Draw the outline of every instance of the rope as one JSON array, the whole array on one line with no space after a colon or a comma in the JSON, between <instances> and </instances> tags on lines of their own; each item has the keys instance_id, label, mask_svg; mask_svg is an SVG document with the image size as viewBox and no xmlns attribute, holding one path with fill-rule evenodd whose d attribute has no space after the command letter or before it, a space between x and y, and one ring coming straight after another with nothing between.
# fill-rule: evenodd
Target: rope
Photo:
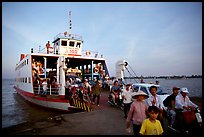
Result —
<instances>
[{"instance_id":1,"label":"rope","mask_svg":"<svg viewBox=\"0 0 204 137\"><path fill-rule=\"evenodd\" d=\"M130 75L131 76L135 77L130 73L130 72L128 68L125 66L125 67ZM139 83L135 80L137 79L134 79L136 83Z\"/></svg>"},{"instance_id":2,"label":"rope","mask_svg":"<svg viewBox=\"0 0 204 137\"><path fill-rule=\"evenodd\" d=\"M137 76L129 64L131 70L132 70L135 75L136 78Z\"/></svg>"}]
</instances>

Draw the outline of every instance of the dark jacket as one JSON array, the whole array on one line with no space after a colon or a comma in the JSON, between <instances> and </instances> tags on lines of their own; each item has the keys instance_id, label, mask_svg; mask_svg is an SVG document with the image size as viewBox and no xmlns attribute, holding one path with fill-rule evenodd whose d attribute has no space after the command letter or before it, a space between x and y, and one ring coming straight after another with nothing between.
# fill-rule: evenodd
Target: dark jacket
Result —
<instances>
[{"instance_id":1,"label":"dark jacket","mask_svg":"<svg viewBox=\"0 0 204 137\"><path fill-rule=\"evenodd\" d=\"M174 109L175 107L175 101L176 95L172 94L166 98L163 102L164 106L169 108L170 109Z\"/></svg>"}]
</instances>

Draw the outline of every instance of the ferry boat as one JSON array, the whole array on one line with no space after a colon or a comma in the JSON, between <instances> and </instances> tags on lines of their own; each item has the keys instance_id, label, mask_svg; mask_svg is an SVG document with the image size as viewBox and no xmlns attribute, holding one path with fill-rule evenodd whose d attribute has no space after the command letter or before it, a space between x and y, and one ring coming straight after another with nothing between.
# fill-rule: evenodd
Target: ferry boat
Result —
<instances>
[{"instance_id":1,"label":"ferry boat","mask_svg":"<svg viewBox=\"0 0 204 137\"><path fill-rule=\"evenodd\" d=\"M73 34L71 32L71 23L70 24L70 33L66 32L57 34L54 38L53 42L49 44L49 40L44 49L34 52L32 47L31 52L27 54L21 54L20 59L15 68L15 80L14 89L26 100L34 104L44 107L58 110L67 111L79 110L86 111L91 111L91 103L81 101L77 95L77 89L79 89L79 85L83 80L87 80L92 83L95 79L99 79L103 80L108 77L110 77L107 67L105 58L103 58L103 55L98 52L91 51L86 51L82 50L84 41L83 42L82 36ZM71 84L71 92L73 92L71 98L66 98L66 80L70 79L77 80L81 81L77 84ZM42 95L43 87L43 81L46 80L47 84L47 95ZM71 16L69 21L71 22Z\"/></svg>"}]
</instances>

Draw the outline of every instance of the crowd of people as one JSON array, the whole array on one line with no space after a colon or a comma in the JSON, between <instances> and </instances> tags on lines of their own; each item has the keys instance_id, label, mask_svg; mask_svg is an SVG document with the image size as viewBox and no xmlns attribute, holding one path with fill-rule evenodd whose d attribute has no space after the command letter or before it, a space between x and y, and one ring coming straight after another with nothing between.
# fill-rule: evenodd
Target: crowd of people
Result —
<instances>
[{"instance_id":1,"label":"crowd of people","mask_svg":"<svg viewBox=\"0 0 204 137\"><path fill-rule=\"evenodd\" d=\"M117 92L121 92L123 98L124 110L124 117L126 118L127 126L127 132L131 132L130 126L132 122L133 131L134 135L162 135L163 133L164 122L163 121L164 108L166 107L167 109L167 116L169 116L171 120L170 119L169 125L170 127L174 126L175 122L175 118L177 115L180 119L184 119L184 116L179 113L181 110L196 109L198 106L191 101L188 96L188 89L186 88L173 87L172 90L173 93L166 98L165 100L161 100L161 98L156 94L157 90L157 86L154 85L158 85L158 81L153 85L149 89L151 94L147 95L146 93L141 90L134 92L132 88L131 89L131 84L127 84L126 83L125 88L121 89L121 86L119 85L119 81L114 81L114 82L110 92L111 95L114 99L117 98L118 94Z\"/></svg>"},{"instance_id":2,"label":"crowd of people","mask_svg":"<svg viewBox=\"0 0 204 137\"><path fill-rule=\"evenodd\" d=\"M162 101L160 97L156 94L157 90L157 86L153 85L149 89L151 94L149 95L141 90L134 92L131 84L125 84L125 88L121 88L124 83L122 83L117 80L116 79L110 89L110 93L114 100L117 98L118 94L117 92L121 92L124 108L124 117L126 120L126 131L129 133L133 132L134 135L162 135L164 131L164 123L163 121L164 107L166 107L167 117L168 115L170 119L169 126L171 127L175 125L175 119L177 116L181 119L184 117L178 113L182 110L186 110L193 109L197 108L198 106L192 102L188 96L189 92L187 88L183 88L175 87L172 88L172 94L167 97ZM90 103L90 104L100 106L100 98L103 87L101 80L97 79L95 80L93 85L90 85L87 79L84 80L80 83L77 82L76 79L67 79L65 87L65 98L70 99L74 96L78 98L82 101ZM43 87L43 95L46 94L47 86L47 81L44 79L42 83ZM74 85L75 93L72 86L77 83L78 87L77 89ZM131 123L133 128L131 131Z\"/></svg>"},{"instance_id":3,"label":"crowd of people","mask_svg":"<svg viewBox=\"0 0 204 137\"><path fill-rule=\"evenodd\" d=\"M91 85L87 79L85 79L79 82L75 81L77 80L73 78L67 78L65 88L65 98L70 100L74 97L77 98L83 102L86 102L90 104L95 104L95 99L97 99L96 103L98 107L100 103L100 96L102 89L102 84L101 80L97 79L93 82L95 83Z\"/></svg>"},{"instance_id":4,"label":"crowd of people","mask_svg":"<svg viewBox=\"0 0 204 137\"><path fill-rule=\"evenodd\" d=\"M198 107L197 105L192 102L188 96L189 92L187 88L183 88L175 87L172 88L172 94L168 96L165 100L161 100L161 99L157 94L157 87L158 81L149 88L151 94L149 95L144 92L140 90L136 92L133 89L131 84L125 84L121 79L113 81L114 80L109 78L104 81L110 89L110 93L116 105L116 99L120 95L117 93L121 92L124 107L123 112L124 110L124 118L126 118L126 124L127 124L126 128L127 132L131 132L130 126L132 125L133 129L132 130L134 135L162 135L164 131L163 132L164 123L163 121L164 107L166 107L167 113L170 119L169 126L172 127L175 125L175 118L178 117L181 119L184 117L178 113L182 110L194 109ZM77 83L76 79L67 78L65 86L65 98L70 99L74 96L78 98L82 101L90 103L90 104L100 106L100 98L102 90L104 87L101 80L97 79L95 80L92 86L87 79L86 79L81 82ZM47 90L47 83L46 79L42 81L43 90L42 95L45 95ZM125 88L121 88L125 86ZM72 86L77 85L78 86Z\"/></svg>"}]
</instances>

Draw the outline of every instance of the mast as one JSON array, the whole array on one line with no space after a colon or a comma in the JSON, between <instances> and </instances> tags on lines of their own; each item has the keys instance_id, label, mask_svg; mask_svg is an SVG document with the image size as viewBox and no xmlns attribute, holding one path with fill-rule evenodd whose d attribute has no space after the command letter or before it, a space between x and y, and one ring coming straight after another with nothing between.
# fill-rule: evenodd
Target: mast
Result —
<instances>
[{"instance_id":1,"label":"mast","mask_svg":"<svg viewBox=\"0 0 204 137\"><path fill-rule=\"evenodd\" d=\"M69 18L70 22L69 27L69 34L71 35L72 24L71 15L71 11L69 11Z\"/></svg>"}]
</instances>

